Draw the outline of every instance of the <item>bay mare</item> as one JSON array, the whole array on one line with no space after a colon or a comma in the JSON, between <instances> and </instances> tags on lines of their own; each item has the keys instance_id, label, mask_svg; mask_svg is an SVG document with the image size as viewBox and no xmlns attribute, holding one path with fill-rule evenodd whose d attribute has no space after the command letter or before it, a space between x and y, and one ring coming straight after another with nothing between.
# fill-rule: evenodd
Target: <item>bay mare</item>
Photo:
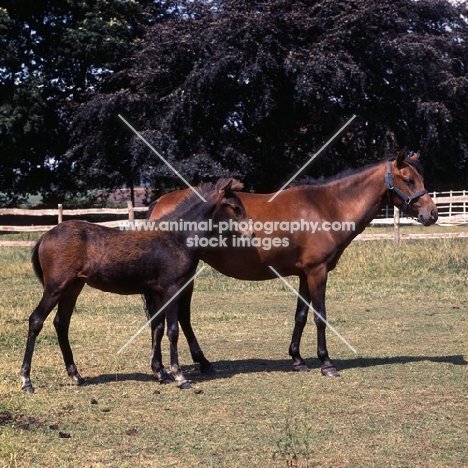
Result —
<instances>
[{"instance_id":1,"label":"bay mare","mask_svg":"<svg viewBox=\"0 0 468 468\"><path fill-rule=\"evenodd\" d=\"M254 225L269 226L268 232L255 230L256 247L231 247L207 250L201 255L201 259L225 275L242 280L266 280L277 278L270 265L282 276L297 275L300 280L299 293L315 310L320 316L313 314L317 330L317 355L321 362L321 373L327 376L340 376L330 357L326 345L326 324L320 317L326 318L325 296L328 272L334 269L343 251L389 201L409 216L416 218L425 226L435 223L437 219L437 208L424 188L422 169L416 155L408 159L403 149L396 158L373 164L320 185L303 185L286 189L270 202L271 194L238 193L248 215ZM217 371L204 356L191 326L190 305L194 282L187 287L180 302L179 321L188 342L194 362L199 362L201 372L213 374ZM307 366L300 353L300 343L304 327L308 318L309 306L298 298L295 316L295 324L289 349L294 371L308 371ZM188 194L186 189L161 196L148 210L147 219L155 220L163 216ZM292 233L281 230L282 222L283 226L302 225L303 228ZM307 231L305 227L307 222L312 222L316 232Z\"/></svg>"},{"instance_id":2,"label":"bay mare","mask_svg":"<svg viewBox=\"0 0 468 468\"><path fill-rule=\"evenodd\" d=\"M134 230L122 231L82 221L65 221L43 235L33 248L32 261L35 274L44 286L42 299L29 318L29 329L24 360L20 372L23 390L30 393L34 392L30 377L31 362L36 339L42 328L44 321L57 304L58 309L53 321L68 375L78 384L85 383L75 364L68 337L70 321L77 299L85 284L100 290L124 295L145 294L148 315L152 318L161 307L177 294L180 289L195 273L202 249L188 246L188 239L197 235L203 239L217 234L199 231L199 224L213 219L213 224L232 220L238 222L247 220L245 209L234 191L243 186L233 179L223 179L214 184L202 184L196 188L206 202L193 192L172 207L162 220L177 220L196 221L200 223L187 223L193 227L191 231L166 232L161 230L143 231ZM181 388L190 388L179 366L177 350L178 330L178 295L151 324L152 332L152 354L151 367L158 381L167 381L169 377L162 364L159 330L158 326L166 316L170 346L170 362L172 374ZM248 235L247 231L238 233Z\"/></svg>"}]
</instances>

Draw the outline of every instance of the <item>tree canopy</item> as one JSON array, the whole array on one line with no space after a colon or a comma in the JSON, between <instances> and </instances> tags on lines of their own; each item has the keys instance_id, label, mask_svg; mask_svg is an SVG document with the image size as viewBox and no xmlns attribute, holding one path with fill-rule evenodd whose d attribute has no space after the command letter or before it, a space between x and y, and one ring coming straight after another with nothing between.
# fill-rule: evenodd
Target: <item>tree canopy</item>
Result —
<instances>
[{"instance_id":1,"label":"tree canopy","mask_svg":"<svg viewBox=\"0 0 468 468\"><path fill-rule=\"evenodd\" d=\"M148 15L155 12L151 1L131 2L94 0L85 2L70 0L59 2L48 0L1 0L0 5L0 195L4 203L15 203L28 193L40 192L53 193L63 179L61 160L69 147L69 125L77 106L99 91L100 84L106 76L122 69L122 60L134 50L143 34Z\"/></svg>"},{"instance_id":2,"label":"tree canopy","mask_svg":"<svg viewBox=\"0 0 468 468\"><path fill-rule=\"evenodd\" d=\"M227 176L239 176L252 191L276 190L353 114L359 116L344 134L308 168L309 174L317 177L395 154L400 147L421 151L429 189L466 188L468 169L468 7L443 0L378 0L242 1L238 0L153 2L115 1L69 2L60 10L51 1L32 2L24 17L12 6L0 10L0 26L7 34L2 34L0 65L0 118L2 175L0 191L42 190L63 196L64 192L147 183L160 189L180 186L179 179L118 118L122 115L191 182ZM45 187L36 174L42 171L55 175ZM7 154L14 155L15 164L4 163Z\"/></svg>"}]
</instances>

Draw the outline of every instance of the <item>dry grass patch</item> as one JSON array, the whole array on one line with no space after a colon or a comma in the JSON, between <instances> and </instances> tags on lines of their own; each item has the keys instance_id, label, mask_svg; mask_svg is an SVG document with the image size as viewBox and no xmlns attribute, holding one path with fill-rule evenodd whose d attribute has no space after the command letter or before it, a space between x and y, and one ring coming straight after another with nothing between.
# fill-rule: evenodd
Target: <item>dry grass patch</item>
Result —
<instances>
[{"instance_id":1,"label":"dry grass patch","mask_svg":"<svg viewBox=\"0 0 468 468\"><path fill-rule=\"evenodd\" d=\"M141 298L106 294L87 288L80 297L71 323L71 341L79 371L88 378L88 385L76 388L67 378L50 317L47 321L37 343L31 371L37 394L23 395L18 374L24 349L28 317L40 298L40 286L30 270L28 249L0 249L1 298L0 313L0 467L146 467L240 467L251 466L278 467L294 466L307 467L460 467L468 465L467 380L468 240L461 240L406 242L397 247L389 242L355 243L348 248L336 271L330 275L328 295L329 320L359 353L355 355L329 331L329 350L342 374L341 379L322 378L315 356L315 327L310 322L304 333L302 352L312 370L306 374L293 373L287 352L293 325L295 298L279 281L255 283L230 280L209 269L199 277L194 298L193 321L201 346L220 373L214 377L202 376L191 362L185 342L180 344L180 362L199 393L178 390L175 385L161 386L151 377L149 332L145 331L119 356L117 351L145 321ZM168 343L165 338L162 349L167 363Z\"/></svg>"}]
</instances>

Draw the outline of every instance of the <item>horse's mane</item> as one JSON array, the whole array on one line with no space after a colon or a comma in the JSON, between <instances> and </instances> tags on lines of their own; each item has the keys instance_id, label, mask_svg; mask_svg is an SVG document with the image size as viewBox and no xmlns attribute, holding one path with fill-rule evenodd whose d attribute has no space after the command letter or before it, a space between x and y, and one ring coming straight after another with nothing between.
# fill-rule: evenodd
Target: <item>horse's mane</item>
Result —
<instances>
[{"instance_id":1,"label":"horse's mane","mask_svg":"<svg viewBox=\"0 0 468 468\"><path fill-rule=\"evenodd\" d=\"M379 161L367 164L358 168L349 168L339 172L338 174L328 177L314 178L310 176L305 176L292 183L291 186L307 185L316 186L324 185L341 180L347 177L359 174L386 161L391 161L395 159L395 157L389 157L391 158L386 158ZM415 160L408 157L404 162L410 165L421 175L423 175L423 168L419 159Z\"/></svg>"},{"instance_id":2,"label":"horse's mane","mask_svg":"<svg viewBox=\"0 0 468 468\"><path fill-rule=\"evenodd\" d=\"M200 203L205 203L193 190L189 189L187 195L178 202L173 209L173 210L163 215L159 220L160 221L175 220L189 209ZM211 194L221 189L227 182L231 181L231 185L230 190L239 191L244 187L243 183L233 178L222 178L215 182L203 182L193 188L206 200L210 197Z\"/></svg>"},{"instance_id":3,"label":"horse's mane","mask_svg":"<svg viewBox=\"0 0 468 468\"><path fill-rule=\"evenodd\" d=\"M379 165L383 161L379 161L364 165L358 168L348 168L339 172L338 174L333 175L329 177L323 177L316 178L309 176L305 176L300 178L295 182L290 185L293 186L304 185L319 186L328 184L332 182L338 181L347 177L359 174L372 167Z\"/></svg>"}]
</instances>

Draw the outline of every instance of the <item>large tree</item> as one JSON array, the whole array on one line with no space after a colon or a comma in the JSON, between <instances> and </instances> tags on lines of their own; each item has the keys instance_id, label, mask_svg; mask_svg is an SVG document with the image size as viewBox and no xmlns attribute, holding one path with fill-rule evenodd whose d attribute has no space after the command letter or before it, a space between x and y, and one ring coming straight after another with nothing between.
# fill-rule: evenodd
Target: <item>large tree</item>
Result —
<instances>
[{"instance_id":1,"label":"large tree","mask_svg":"<svg viewBox=\"0 0 468 468\"><path fill-rule=\"evenodd\" d=\"M124 60L135 47L144 32L144 26L155 14L155 3L149 0L143 1L94 0L85 2L72 0L58 2L50 0L1 0L0 8L0 201L6 204L14 204L27 194L36 192L51 193L65 181L61 161L69 146L68 127L76 106L97 92L104 77L121 69Z\"/></svg>"},{"instance_id":2,"label":"large tree","mask_svg":"<svg viewBox=\"0 0 468 468\"><path fill-rule=\"evenodd\" d=\"M239 176L253 190L273 190L283 183L352 113L359 116L345 134L310 167L310 175L325 175L394 153L401 145L423 153L430 188L464 188L468 177L467 121L468 117L468 5L455 6L444 0L372 0L248 1L230 0L208 1L99 0L54 2L50 0L0 0L0 202L13 204L28 192L39 191L50 198L94 188L107 188L148 182L157 187L174 188L180 181L117 117L121 113L191 182L229 175Z\"/></svg>"},{"instance_id":3,"label":"large tree","mask_svg":"<svg viewBox=\"0 0 468 468\"><path fill-rule=\"evenodd\" d=\"M82 162L78 178L95 183L105 175L108 179L120 174L120 180L150 180L155 186L177 184L178 179L117 118L122 113L186 177L194 181L230 174L239 176L254 190L276 189L353 113L359 117L334 146L313 163L309 173L318 176L393 154L402 146L422 152L427 170L427 180L431 188L465 187L468 173L468 9L466 5L455 6L444 0L377 0L253 1L221 0L217 2L179 2L171 19L149 27L142 47L123 70L108 77L102 94L81 107L75 117L71 132L75 145L68 154L69 163Z\"/></svg>"}]
</instances>

